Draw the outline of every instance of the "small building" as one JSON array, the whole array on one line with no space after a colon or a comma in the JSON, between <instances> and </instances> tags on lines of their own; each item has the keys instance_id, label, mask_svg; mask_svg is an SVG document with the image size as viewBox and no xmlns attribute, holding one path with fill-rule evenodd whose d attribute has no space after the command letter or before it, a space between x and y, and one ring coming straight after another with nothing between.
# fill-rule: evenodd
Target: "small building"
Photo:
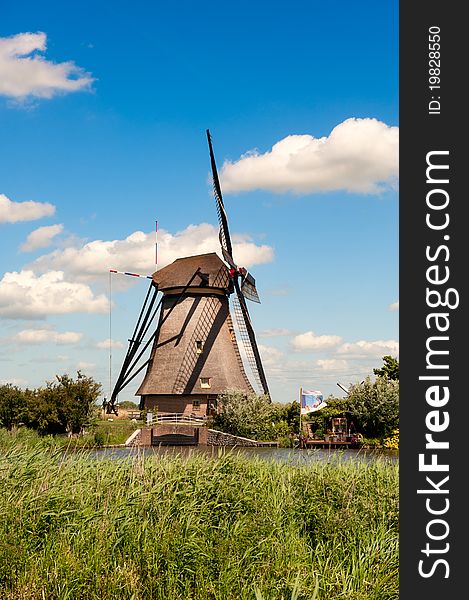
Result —
<instances>
[{"instance_id":1,"label":"small building","mask_svg":"<svg viewBox=\"0 0 469 600\"><path fill-rule=\"evenodd\" d=\"M353 421L348 413L344 413L342 416L330 417L324 417L322 426L312 422L303 422L302 431L303 429L303 441L305 446L326 446L330 445L339 446L353 446L358 444L360 434L357 434Z\"/></svg>"}]
</instances>

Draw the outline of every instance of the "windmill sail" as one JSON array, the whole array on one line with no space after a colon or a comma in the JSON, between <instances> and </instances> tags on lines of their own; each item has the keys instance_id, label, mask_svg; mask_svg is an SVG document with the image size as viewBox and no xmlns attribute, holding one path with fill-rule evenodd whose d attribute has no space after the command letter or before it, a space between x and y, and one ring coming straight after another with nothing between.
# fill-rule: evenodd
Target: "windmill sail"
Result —
<instances>
[{"instance_id":1,"label":"windmill sail","mask_svg":"<svg viewBox=\"0 0 469 600\"><path fill-rule=\"evenodd\" d=\"M245 300L244 296L236 280L235 282L236 294L233 300L235 315L241 337L246 353L247 359L252 371L257 384L265 395L270 395L266 378L261 359L254 332Z\"/></svg>"},{"instance_id":2,"label":"windmill sail","mask_svg":"<svg viewBox=\"0 0 469 600\"><path fill-rule=\"evenodd\" d=\"M228 226L228 222L223 200L213 149L211 137L209 130L207 128L206 132L209 146L213 183L213 188L217 211L220 229L219 236L223 258L233 268L240 272L242 276L241 291L246 298L254 302L260 303L259 296L256 287L254 277L244 269L239 269L235 263L232 254L232 245Z\"/></svg>"},{"instance_id":3,"label":"windmill sail","mask_svg":"<svg viewBox=\"0 0 469 600\"><path fill-rule=\"evenodd\" d=\"M235 318L239 335L244 347L246 358L254 378L258 391L263 391L261 379L259 373L250 341L247 329L245 323L241 307L237 296L234 296L232 300Z\"/></svg>"},{"instance_id":4,"label":"windmill sail","mask_svg":"<svg viewBox=\"0 0 469 600\"><path fill-rule=\"evenodd\" d=\"M255 280L248 272L243 279L241 285L241 290L244 296L248 299L256 303L260 303L260 301L255 284Z\"/></svg>"},{"instance_id":5,"label":"windmill sail","mask_svg":"<svg viewBox=\"0 0 469 600\"><path fill-rule=\"evenodd\" d=\"M259 389L265 394L270 395L258 348L246 303L246 299L259 303L260 301L253 276L245 269L236 265L232 256L232 245L228 226L228 222L223 200L213 149L211 135L207 128L207 132L213 180L213 186L220 228L219 235L222 253L225 260L235 271L234 280L234 286L236 293L233 300L234 310L240 336L244 346L247 360Z\"/></svg>"},{"instance_id":6,"label":"windmill sail","mask_svg":"<svg viewBox=\"0 0 469 600\"><path fill-rule=\"evenodd\" d=\"M178 258L170 264L153 273L152 280L123 364L106 410L117 414L117 395L146 368L145 375L136 392L140 399L140 408L152 411L156 409L162 415L208 416L215 413L217 397L232 388L248 394L253 392L256 383L259 391L270 395L246 301L259 301L254 278L247 270L233 262L232 243L209 131L207 130L213 179L213 187L219 222L220 256L215 252ZM234 301L234 310L238 328L234 329L229 298ZM151 336L149 330L156 317L158 322ZM248 364L253 376L251 381L246 372ZM241 355L239 341L244 345L245 355ZM150 356L143 356L151 345Z\"/></svg>"},{"instance_id":7,"label":"windmill sail","mask_svg":"<svg viewBox=\"0 0 469 600\"><path fill-rule=\"evenodd\" d=\"M230 264L234 264L232 256L232 246L228 226L227 216L224 206L218 174L212 145L211 136L208 128L206 131L209 146L213 183L213 189L215 198L220 229L219 237L224 257ZM228 259L225 255L225 252L228 256Z\"/></svg>"}]
</instances>

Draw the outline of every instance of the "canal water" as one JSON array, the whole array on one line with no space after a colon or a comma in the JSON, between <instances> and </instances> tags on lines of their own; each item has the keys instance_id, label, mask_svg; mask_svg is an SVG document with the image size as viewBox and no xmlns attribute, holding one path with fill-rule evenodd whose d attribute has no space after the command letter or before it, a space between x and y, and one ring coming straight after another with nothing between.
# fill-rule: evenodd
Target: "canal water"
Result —
<instances>
[{"instance_id":1,"label":"canal water","mask_svg":"<svg viewBox=\"0 0 469 600\"><path fill-rule=\"evenodd\" d=\"M107 448L90 451L91 455L98 459L102 458L123 459L138 456L181 456L185 457L194 456L205 456L214 458L229 454L233 454L245 457L277 462L300 465L322 462L341 461L360 461L369 462L380 461L398 462L399 454L397 450L344 449L302 449L267 447L242 447L228 448L205 446L156 446L140 448Z\"/></svg>"}]
</instances>

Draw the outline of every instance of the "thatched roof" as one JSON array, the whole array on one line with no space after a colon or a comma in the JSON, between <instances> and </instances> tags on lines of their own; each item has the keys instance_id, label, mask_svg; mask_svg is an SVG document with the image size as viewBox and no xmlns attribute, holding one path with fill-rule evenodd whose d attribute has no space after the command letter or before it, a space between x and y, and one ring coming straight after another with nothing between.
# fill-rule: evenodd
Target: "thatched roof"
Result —
<instances>
[{"instance_id":1,"label":"thatched roof","mask_svg":"<svg viewBox=\"0 0 469 600\"><path fill-rule=\"evenodd\" d=\"M204 277L196 276L192 282L190 287L209 287L223 289L227 288L229 284L229 272L224 262L220 259L216 253L209 253L181 258L179 258L169 265L157 271L153 275L153 280L158 286L159 290L164 290L172 288L185 287L199 266Z\"/></svg>"}]
</instances>

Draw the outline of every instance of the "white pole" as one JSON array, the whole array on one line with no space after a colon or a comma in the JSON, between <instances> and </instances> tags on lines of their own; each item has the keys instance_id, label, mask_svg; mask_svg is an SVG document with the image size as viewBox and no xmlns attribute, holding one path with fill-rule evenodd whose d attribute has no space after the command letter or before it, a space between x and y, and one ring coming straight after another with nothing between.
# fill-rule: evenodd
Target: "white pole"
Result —
<instances>
[{"instance_id":1,"label":"white pole","mask_svg":"<svg viewBox=\"0 0 469 600\"><path fill-rule=\"evenodd\" d=\"M112 279L111 272L109 272L109 402L112 394L112 285L111 283Z\"/></svg>"},{"instance_id":2,"label":"white pole","mask_svg":"<svg viewBox=\"0 0 469 600\"><path fill-rule=\"evenodd\" d=\"M157 270L158 260L157 237L158 239L158 222L156 219L155 224L155 271Z\"/></svg>"},{"instance_id":3,"label":"white pole","mask_svg":"<svg viewBox=\"0 0 469 600\"><path fill-rule=\"evenodd\" d=\"M299 429L299 436L300 446L301 448L302 429L302 387L300 387L300 398L299 402L300 406L300 410Z\"/></svg>"}]
</instances>

